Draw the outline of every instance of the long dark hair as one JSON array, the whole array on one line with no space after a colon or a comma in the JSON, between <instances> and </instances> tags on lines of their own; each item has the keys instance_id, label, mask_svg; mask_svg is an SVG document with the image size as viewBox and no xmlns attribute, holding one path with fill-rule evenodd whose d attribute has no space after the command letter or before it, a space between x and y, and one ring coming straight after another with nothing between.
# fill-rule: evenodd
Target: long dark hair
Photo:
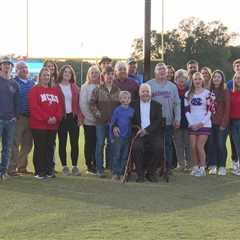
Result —
<instances>
[{"instance_id":1,"label":"long dark hair","mask_svg":"<svg viewBox=\"0 0 240 240\"><path fill-rule=\"evenodd\" d=\"M47 67L47 66L49 63L53 65L54 67L54 71L53 75L50 71L51 76L50 77L50 85L51 87L57 84L58 76L58 67L56 63L57 62L55 62L51 60L46 60L43 65L43 67Z\"/></svg>"},{"instance_id":2,"label":"long dark hair","mask_svg":"<svg viewBox=\"0 0 240 240\"><path fill-rule=\"evenodd\" d=\"M72 83L76 83L76 75L75 71L71 65L67 64L68 65L65 65L60 68L58 79L58 83L61 83L63 79L63 74L66 68L69 68L71 72L71 78L69 82Z\"/></svg>"},{"instance_id":3,"label":"long dark hair","mask_svg":"<svg viewBox=\"0 0 240 240\"><path fill-rule=\"evenodd\" d=\"M210 84L210 91L215 93L216 99L218 101L224 101L224 93L225 89L224 85L225 81L225 76L223 72L224 71L222 71L218 69L214 71L211 77ZM216 74L220 74L222 79L220 86L217 90L215 87L213 81L213 79Z\"/></svg>"}]
</instances>

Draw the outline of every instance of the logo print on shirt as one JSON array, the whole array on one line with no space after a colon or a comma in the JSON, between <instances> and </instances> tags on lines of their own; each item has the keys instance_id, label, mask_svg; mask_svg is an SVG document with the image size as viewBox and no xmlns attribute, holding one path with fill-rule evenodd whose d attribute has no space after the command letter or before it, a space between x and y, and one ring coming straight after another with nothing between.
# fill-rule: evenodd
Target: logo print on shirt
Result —
<instances>
[{"instance_id":1,"label":"logo print on shirt","mask_svg":"<svg viewBox=\"0 0 240 240\"><path fill-rule=\"evenodd\" d=\"M193 106L201 106L202 104L202 99L200 98L192 98L191 103Z\"/></svg>"},{"instance_id":2,"label":"logo print on shirt","mask_svg":"<svg viewBox=\"0 0 240 240\"><path fill-rule=\"evenodd\" d=\"M152 97L156 97L157 96L165 98L170 98L171 96L171 92L169 91L157 91L152 93Z\"/></svg>"},{"instance_id":3,"label":"logo print on shirt","mask_svg":"<svg viewBox=\"0 0 240 240\"><path fill-rule=\"evenodd\" d=\"M41 99L41 102L47 102L45 101L49 102L49 104L55 103L59 103L58 96L57 96L50 94L42 94L40 95Z\"/></svg>"}]
</instances>

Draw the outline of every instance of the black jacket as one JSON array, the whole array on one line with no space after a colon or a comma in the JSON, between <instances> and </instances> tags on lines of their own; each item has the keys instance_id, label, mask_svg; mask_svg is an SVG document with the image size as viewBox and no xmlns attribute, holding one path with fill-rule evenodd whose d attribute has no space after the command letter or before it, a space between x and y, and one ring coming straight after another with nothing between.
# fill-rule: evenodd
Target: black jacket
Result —
<instances>
[{"instance_id":1,"label":"black jacket","mask_svg":"<svg viewBox=\"0 0 240 240\"><path fill-rule=\"evenodd\" d=\"M159 103L153 100L151 100L150 107L150 125L146 128L144 129L146 130L148 134L153 135L158 134L161 132L164 125L164 120L162 117L162 105ZM137 101L137 102L134 106L135 113L133 119L133 126L136 127L141 128L141 124L140 107L140 101Z\"/></svg>"}]
</instances>

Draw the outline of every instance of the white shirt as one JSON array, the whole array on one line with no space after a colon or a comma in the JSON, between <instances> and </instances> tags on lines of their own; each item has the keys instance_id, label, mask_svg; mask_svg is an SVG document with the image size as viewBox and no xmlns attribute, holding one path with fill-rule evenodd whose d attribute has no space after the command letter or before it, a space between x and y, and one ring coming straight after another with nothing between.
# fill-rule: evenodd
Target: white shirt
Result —
<instances>
[{"instance_id":1,"label":"white shirt","mask_svg":"<svg viewBox=\"0 0 240 240\"><path fill-rule=\"evenodd\" d=\"M141 124L141 128L143 129L149 126L150 124L150 103L151 101L146 102L140 101L140 108Z\"/></svg>"},{"instance_id":2,"label":"white shirt","mask_svg":"<svg viewBox=\"0 0 240 240\"><path fill-rule=\"evenodd\" d=\"M189 101L187 100L188 92L187 93L186 91L184 103L186 108L187 106L189 111L187 111L186 114L185 114L189 124L190 125L201 123L204 125L203 127L211 128L212 124L211 123L211 111L208 110L208 104L210 93L210 91L206 89L204 89L201 93L197 94L194 94L191 100L192 101Z\"/></svg>"},{"instance_id":3,"label":"white shirt","mask_svg":"<svg viewBox=\"0 0 240 240\"><path fill-rule=\"evenodd\" d=\"M72 97L71 86L70 84L66 85L60 84L61 89L63 93L65 101L65 106L66 112L67 114L72 112Z\"/></svg>"}]
</instances>

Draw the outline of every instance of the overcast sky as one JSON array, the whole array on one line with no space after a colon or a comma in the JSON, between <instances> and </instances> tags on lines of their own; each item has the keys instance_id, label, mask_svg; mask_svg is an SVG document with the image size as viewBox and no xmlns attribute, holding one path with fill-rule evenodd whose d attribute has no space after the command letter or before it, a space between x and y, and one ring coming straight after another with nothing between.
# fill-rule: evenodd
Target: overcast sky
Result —
<instances>
[{"instance_id":1,"label":"overcast sky","mask_svg":"<svg viewBox=\"0 0 240 240\"><path fill-rule=\"evenodd\" d=\"M143 36L144 26L144 0L29 0L29 55L33 57L99 57L106 55L113 57L128 57L131 52L131 44L134 38ZM165 0L165 29L169 30L177 27L179 22L183 19L191 16L198 17L205 21L221 20L231 31L240 32L239 10L240 8L240 0L234 0L223 1L217 0L203 0L199 1L189 0ZM0 55L12 53L22 55L26 55L26 4L27 0L0 0L0 4L1 11L0 18L1 26L0 49ZM161 31L161 0L152 0L152 28Z\"/></svg>"}]
</instances>

